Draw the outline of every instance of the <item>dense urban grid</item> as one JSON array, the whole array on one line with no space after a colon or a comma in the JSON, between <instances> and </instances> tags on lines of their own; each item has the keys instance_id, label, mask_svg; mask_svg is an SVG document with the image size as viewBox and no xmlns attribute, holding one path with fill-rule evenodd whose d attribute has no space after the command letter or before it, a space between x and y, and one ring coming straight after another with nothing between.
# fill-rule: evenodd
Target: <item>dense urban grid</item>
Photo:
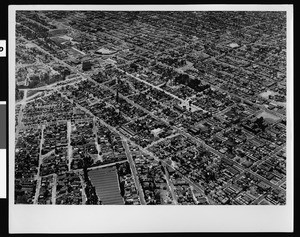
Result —
<instances>
[{"instance_id":1,"label":"dense urban grid","mask_svg":"<svg viewBox=\"0 0 300 237\"><path fill-rule=\"evenodd\" d=\"M286 12L216 11L199 12L111 11L16 11L16 59L15 78L16 82L15 145L15 203L22 204L83 205L87 204L100 205L118 204L157 205L284 205L286 201Z\"/></svg>"}]
</instances>

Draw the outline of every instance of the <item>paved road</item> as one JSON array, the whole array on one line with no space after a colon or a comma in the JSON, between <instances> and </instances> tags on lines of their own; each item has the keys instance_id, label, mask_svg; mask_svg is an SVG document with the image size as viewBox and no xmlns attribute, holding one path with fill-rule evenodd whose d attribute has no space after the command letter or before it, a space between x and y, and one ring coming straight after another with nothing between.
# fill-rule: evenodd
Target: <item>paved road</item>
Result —
<instances>
[{"instance_id":1,"label":"paved road","mask_svg":"<svg viewBox=\"0 0 300 237\"><path fill-rule=\"evenodd\" d=\"M119 164L127 162L127 160L123 160L119 161L110 163L97 166L95 166L87 168L88 171L91 170L99 169L111 166L116 166L114 165ZM83 168L78 168L80 169L74 169L71 171L78 172L83 171Z\"/></svg>"},{"instance_id":2,"label":"paved road","mask_svg":"<svg viewBox=\"0 0 300 237\"><path fill-rule=\"evenodd\" d=\"M29 21L33 23L35 23L42 27L43 28L45 28L47 30L52 30L50 28L46 26L35 20L28 18L23 14L21 14L22 16L22 18L24 18Z\"/></svg>"},{"instance_id":3,"label":"paved road","mask_svg":"<svg viewBox=\"0 0 300 237\"><path fill-rule=\"evenodd\" d=\"M77 174L79 176L82 188L81 192L82 194L82 205L86 205L85 204L87 200L87 198L84 190L85 190L86 185L83 178L81 174L80 175L78 171Z\"/></svg>"},{"instance_id":4,"label":"paved road","mask_svg":"<svg viewBox=\"0 0 300 237\"><path fill-rule=\"evenodd\" d=\"M214 149L206 144L204 141L198 138L198 139L183 131L174 126L172 128L179 132L181 134L185 135L185 136L190 138L196 142L197 144L201 145L214 154L219 157L223 157L224 155ZM102 84L100 84L76 69L63 62L63 61L59 59L54 57L57 61L63 64L72 70L75 71L82 76L82 77L87 79L98 85L115 93L115 90L112 89ZM140 109L151 116L158 120L165 122L156 116L155 117L152 113L140 106L121 94L119 94L120 97L127 101L127 102ZM204 192L202 188L198 185L193 182L186 177L185 176L186 181L193 185L195 187L201 192L204 194ZM256 176L260 178L268 184L273 187L277 187L275 185L271 183L266 179L249 170L249 172ZM102 120L100 120L102 124L103 124L120 135L123 137L125 136L122 134L114 128L106 123ZM90 114L94 117L96 116L90 112L90 111L76 103L77 107ZM239 164L240 163L234 162L236 167L240 170L240 172L244 171L244 167ZM138 147L140 148L145 152L149 153L149 152L139 146ZM154 154L151 153L151 156L155 157ZM51 54L46 51L44 52L48 53L49 55ZM127 136L125 140L128 140ZM159 160L161 159L155 158Z\"/></svg>"},{"instance_id":5,"label":"paved road","mask_svg":"<svg viewBox=\"0 0 300 237\"><path fill-rule=\"evenodd\" d=\"M177 205L178 204L176 192L175 192L173 183L172 182L170 179L169 173L166 166L163 163L163 165L165 172L165 178L167 182L167 184L169 188L169 190L171 194L173 200L173 204Z\"/></svg>"},{"instance_id":6,"label":"paved road","mask_svg":"<svg viewBox=\"0 0 300 237\"><path fill-rule=\"evenodd\" d=\"M139 180L136 169L135 164L134 162L130 151L126 140L122 140L123 147L125 148L125 152L131 168L133 178L134 178L135 185L138 191L139 196L141 204L144 205L146 205L146 203L143 190L139 181Z\"/></svg>"},{"instance_id":7,"label":"paved road","mask_svg":"<svg viewBox=\"0 0 300 237\"><path fill-rule=\"evenodd\" d=\"M72 153L71 138L71 121L68 120L67 123L67 131L68 147L67 155L68 163L68 169L70 172L71 168L72 158Z\"/></svg>"},{"instance_id":8,"label":"paved road","mask_svg":"<svg viewBox=\"0 0 300 237\"><path fill-rule=\"evenodd\" d=\"M33 199L33 204L38 204L38 198L40 193L41 181L41 177L37 177L37 178L36 182L37 180L35 195Z\"/></svg>"},{"instance_id":9,"label":"paved road","mask_svg":"<svg viewBox=\"0 0 300 237\"><path fill-rule=\"evenodd\" d=\"M51 202L52 200L52 205L55 205L56 203L56 195L57 179L57 174L53 174L53 178L52 189L52 194L51 199L52 197Z\"/></svg>"},{"instance_id":10,"label":"paved road","mask_svg":"<svg viewBox=\"0 0 300 237\"><path fill-rule=\"evenodd\" d=\"M262 194L262 195L258 197L258 198L251 202L251 205L256 205L262 201L267 195L268 194Z\"/></svg>"},{"instance_id":11,"label":"paved road","mask_svg":"<svg viewBox=\"0 0 300 237\"><path fill-rule=\"evenodd\" d=\"M173 129L197 142L197 143L201 145L211 152L219 157L225 157L221 153L217 151L213 148L207 145L204 140L194 138L194 137L187 133L175 127L172 127ZM69 68L73 71L75 71L83 77L95 83L100 84L93 80L88 76L79 71L75 68L70 66L63 61L55 57L54 56L55 61L56 61L64 65ZM126 97L121 95L119 96L121 97L131 104L145 112L151 116L161 121L166 122L160 118L159 118L135 103ZM126 74L131 76L138 80L155 88L155 89L162 90L160 87L154 86L151 84L139 78L134 76L131 74L125 72ZM250 170L246 170L249 172L253 174L273 187L278 187L273 184L259 175L255 173ZM237 169L241 171L241 172L245 170L239 163L235 162L234 161L234 165ZM193 184L193 186L202 191L203 191L201 187L198 185L192 182L186 177L184 177L188 182ZM105 121L99 120L108 127L112 130L116 132L120 135L120 134L116 129L111 127L106 125L109 125L103 122ZM101 83L101 87L105 88L115 93L115 90L112 89L102 84ZM174 98L179 99L181 102L181 99L174 95L168 92L164 91L165 92ZM37 45L38 48L45 53L51 55L53 58L53 55L49 53ZM144 149L139 146L137 146L141 148L143 152L145 152L149 153L150 152ZM214 87L216 88L220 91L225 91L220 88L215 86ZM83 111L88 111L85 107ZM77 106L83 108L83 107L77 104ZM110 37L117 38L110 35L109 35ZM120 136L124 138L123 134ZM267 109L263 108L266 111L268 111ZM124 139L128 140L128 137ZM89 111L90 114L94 115ZM227 92L226 90L226 93L231 94ZM241 98L242 100L243 102L243 98ZM153 154L150 155L154 156Z\"/></svg>"}]
</instances>

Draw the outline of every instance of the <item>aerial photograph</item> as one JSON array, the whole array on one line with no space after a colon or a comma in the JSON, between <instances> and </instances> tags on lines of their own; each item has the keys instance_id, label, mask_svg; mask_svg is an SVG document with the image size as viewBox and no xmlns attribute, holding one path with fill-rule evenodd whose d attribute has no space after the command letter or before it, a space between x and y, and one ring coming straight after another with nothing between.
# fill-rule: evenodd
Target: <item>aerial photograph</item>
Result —
<instances>
[{"instance_id":1,"label":"aerial photograph","mask_svg":"<svg viewBox=\"0 0 300 237\"><path fill-rule=\"evenodd\" d=\"M286 11L141 11L17 10L15 22L15 119L14 176L14 204L62 205L286 205L286 146L287 54L286 50L287 26Z\"/></svg>"}]
</instances>

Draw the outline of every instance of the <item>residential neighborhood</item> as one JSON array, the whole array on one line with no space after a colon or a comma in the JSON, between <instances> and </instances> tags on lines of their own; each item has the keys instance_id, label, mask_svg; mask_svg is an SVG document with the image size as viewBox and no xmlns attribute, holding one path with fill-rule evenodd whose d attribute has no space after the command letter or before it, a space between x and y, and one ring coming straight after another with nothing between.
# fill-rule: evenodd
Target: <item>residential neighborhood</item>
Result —
<instances>
[{"instance_id":1,"label":"residential neighborhood","mask_svg":"<svg viewBox=\"0 0 300 237\"><path fill-rule=\"evenodd\" d=\"M60 205L286 205L287 78L286 71L286 12L281 11L54 11L16 11L15 122L15 194L14 203L19 204Z\"/></svg>"}]
</instances>

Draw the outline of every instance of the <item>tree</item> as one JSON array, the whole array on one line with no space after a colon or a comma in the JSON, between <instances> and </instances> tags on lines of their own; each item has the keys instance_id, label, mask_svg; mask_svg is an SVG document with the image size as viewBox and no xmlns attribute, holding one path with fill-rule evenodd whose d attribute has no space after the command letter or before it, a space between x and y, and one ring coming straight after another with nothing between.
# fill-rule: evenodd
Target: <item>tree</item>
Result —
<instances>
[{"instance_id":1,"label":"tree","mask_svg":"<svg viewBox=\"0 0 300 237\"><path fill-rule=\"evenodd\" d=\"M49 197L50 195L50 193L48 189L46 189L46 191L44 193L44 197L45 199Z\"/></svg>"},{"instance_id":2,"label":"tree","mask_svg":"<svg viewBox=\"0 0 300 237\"><path fill-rule=\"evenodd\" d=\"M120 193L122 197L123 197L125 193L125 188L124 190L125 186L125 182L123 179L120 183Z\"/></svg>"}]
</instances>

